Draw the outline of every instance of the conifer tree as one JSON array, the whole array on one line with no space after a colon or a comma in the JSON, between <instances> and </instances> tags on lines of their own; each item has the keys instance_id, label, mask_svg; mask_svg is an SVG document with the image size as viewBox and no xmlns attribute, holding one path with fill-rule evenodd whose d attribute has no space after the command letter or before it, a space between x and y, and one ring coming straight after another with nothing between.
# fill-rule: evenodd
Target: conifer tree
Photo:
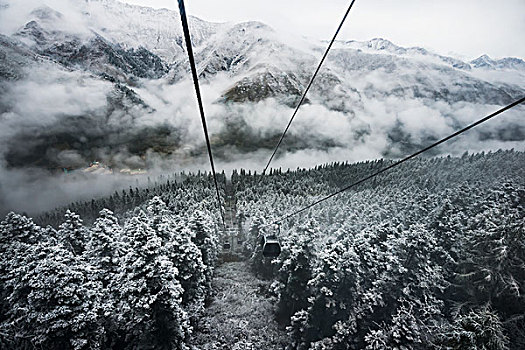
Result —
<instances>
[{"instance_id":1,"label":"conifer tree","mask_svg":"<svg viewBox=\"0 0 525 350\"><path fill-rule=\"evenodd\" d=\"M102 209L90 230L91 236L90 240L87 245L87 253L92 263L96 266L104 271L108 278L111 278L110 273L116 273L119 265L119 259L127 252L122 242L122 229L118 223L118 220L109 209Z\"/></svg>"},{"instance_id":2,"label":"conifer tree","mask_svg":"<svg viewBox=\"0 0 525 350\"><path fill-rule=\"evenodd\" d=\"M133 217L125 226L125 234L131 238L132 246L130 251L123 259L122 269L113 286L121 292L117 308L122 313L116 316L116 323L121 327L120 331L125 339L126 348L133 349L155 348L162 349L183 348L185 340L190 331L185 311L181 308L183 289L178 280L180 273L164 253L162 246L162 240L150 226L137 217Z\"/></svg>"},{"instance_id":3,"label":"conifer tree","mask_svg":"<svg viewBox=\"0 0 525 350\"><path fill-rule=\"evenodd\" d=\"M279 287L277 292L279 299L277 307L279 316L284 319L288 319L298 311L308 307L308 299L310 295L308 283L313 276L313 265L315 261L315 254L311 238L318 229L316 221L310 221L309 223L299 228L297 232L293 232L287 239L287 243L281 258L281 266L278 275Z\"/></svg>"},{"instance_id":4,"label":"conifer tree","mask_svg":"<svg viewBox=\"0 0 525 350\"><path fill-rule=\"evenodd\" d=\"M497 314L493 311L487 305L477 310L473 310L466 314L458 315L453 322L443 327L437 335L436 346L437 349L449 349L468 350L472 349L491 350L508 350L509 339L504 333L503 325Z\"/></svg>"},{"instance_id":5,"label":"conifer tree","mask_svg":"<svg viewBox=\"0 0 525 350\"><path fill-rule=\"evenodd\" d=\"M78 256L82 255L86 247L88 236L87 229L83 226L83 222L80 216L69 210L67 210L65 214L65 220L59 227L58 234L59 238L69 250Z\"/></svg>"},{"instance_id":6,"label":"conifer tree","mask_svg":"<svg viewBox=\"0 0 525 350\"><path fill-rule=\"evenodd\" d=\"M7 298L10 306L8 313L7 328L15 329L12 340L15 348L28 342L37 347L48 349L100 349L104 332L101 319L102 310L101 306L102 288L101 283L90 279L90 266L84 262L60 245L51 245L44 243L39 243L32 245L23 262L13 273L13 277L6 282L11 288L10 293Z\"/></svg>"},{"instance_id":7,"label":"conifer tree","mask_svg":"<svg viewBox=\"0 0 525 350\"><path fill-rule=\"evenodd\" d=\"M42 229L33 222L30 218L10 212L0 224L0 322L6 321L8 312L11 307L8 301L8 297L12 292L14 287L13 283L8 283L8 281L21 277L18 274L31 253L31 246L41 240L45 240Z\"/></svg>"},{"instance_id":8,"label":"conifer tree","mask_svg":"<svg viewBox=\"0 0 525 350\"><path fill-rule=\"evenodd\" d=\"M211 282L213 275L214 268L218 258L218 249L219 243L217 237L213 231L212 223L209 217L206 217L202 211L198 210L189 218L189 227L192 232L192 242L200 249L203 263L205 268L206 287L209 292L211 289Z\"/></svg>"}]
</instances>

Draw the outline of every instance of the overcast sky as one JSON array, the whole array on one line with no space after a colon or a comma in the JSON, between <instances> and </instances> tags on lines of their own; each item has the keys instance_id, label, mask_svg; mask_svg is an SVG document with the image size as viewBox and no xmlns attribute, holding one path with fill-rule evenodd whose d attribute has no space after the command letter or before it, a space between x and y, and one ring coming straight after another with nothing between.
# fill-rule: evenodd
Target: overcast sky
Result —
<instances>
[{"instance_id":1,"label":"overcast sky","mask_svg":"<svg viewBox=\"0 0 525 350\"><path fill-rule=\"evenodd\" d=\"M525 0L357 0L339 38L343 39L366 40L377 37L386 38L402 46L422 46L444 54L452 53L462 55L466 58L474 58L484 53L496 58L506 56L525 57ZM186 0L187 13L208 21L227 22L237 22L249 20L259 20L279 30L326 40L332 36L351 0ZM177 0L120 0L129 3L158 8L176 9Z\"/></svg>"}]
</instances>

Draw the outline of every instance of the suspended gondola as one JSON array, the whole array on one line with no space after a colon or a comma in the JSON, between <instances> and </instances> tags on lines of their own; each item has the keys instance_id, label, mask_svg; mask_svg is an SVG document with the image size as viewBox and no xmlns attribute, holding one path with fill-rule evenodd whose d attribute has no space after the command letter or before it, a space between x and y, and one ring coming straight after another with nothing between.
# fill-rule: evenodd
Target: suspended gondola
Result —
<instances>
[{"instance_id":1,"label":"suspended gondola","mask_svg":"<svg viewBox=\"0 0 525 350\"><path fill-rule=\"evenodd\" d=\"M270 235L272 236L264 236L263 239L263 249L262 253L264 257L270 257L274 258L279 256L281 252L281 246L279 241L275 235Z\"/></svg>"},{"instance_id":2,"label":"suspended gondola","mask_svg":"<svg viewBox=\"0 0 525 350\"><path fill-rule=\"evenodd\" d=\"M269 235L264 235L262 239L262 253L264 257L267 257L274 258L279 256L281 252L281 245L277 236L280 232L280 225L276 225L275 224L277 233Z\"/></svg>"}]
</instances>

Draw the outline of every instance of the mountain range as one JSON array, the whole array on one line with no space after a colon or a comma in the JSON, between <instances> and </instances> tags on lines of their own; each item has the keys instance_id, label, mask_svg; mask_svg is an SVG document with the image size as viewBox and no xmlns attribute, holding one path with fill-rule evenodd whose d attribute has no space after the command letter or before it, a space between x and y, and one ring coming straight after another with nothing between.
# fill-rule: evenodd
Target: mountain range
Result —
<instances>
[{"instance_id":1,"label":"mountain range","mask_svg":"<svg viewBox=\"0 0 525 350\"><path fill-rule=\"evenodd\" d=\"M113 0L89 0L85 1L66 1L62 7L54 8L43 4L17 12L16 20L0 27L0 133L1 157L6 168L76 169L97 160L114 167L148 168L189 164L204 155L203 138L190 79L189 68L178 12L129 5ZM336 41L283 145L281 159L315 152L317 161L330 161L331 156L353 160L363 157L399 157L525 95L525 61L519 58L492 59L485 55L469 61L441 55L419 47L403 48L385 39L376 38L368 41ZM189 22L214 150L218 158L225 162L240 158L263 157L274 146L328 43L285 36L260 22L212 23L190 16ZM453 152L462 147L481 149L523 147L525 125L518 119L522 109L441 151ZM9 0L0 10L4 19L21 6Z\"/></svg>"}]
</instances>

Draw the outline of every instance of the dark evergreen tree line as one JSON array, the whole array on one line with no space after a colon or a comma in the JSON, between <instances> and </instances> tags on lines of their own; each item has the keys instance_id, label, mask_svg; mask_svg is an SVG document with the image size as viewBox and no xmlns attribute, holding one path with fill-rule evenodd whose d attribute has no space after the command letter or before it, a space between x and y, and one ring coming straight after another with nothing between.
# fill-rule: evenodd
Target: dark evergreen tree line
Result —
<instances>
[{"instance_id":1,"label":"dark evergreen tree line","mask_svg":"<svg viewBox=\"0 0 525 350\"><path fill-rule=\"evenodd\" d=\"M187 211L190 207L201 208L212 211L215 216L219 216L214 198L209 196L216 195L211 173L201 173L200 171L196 174L188 173L174 174L170 176L161 176L152 184L148 177L149 186L143 188L131 187L127 190L115 191L112 195L83 202L77 202L42 214L35 218L35 222L42 226L50 225L56 228L62 223L64 215L67 210L74 212L81 216L86 224L92 224L102 209L110 209L118 218L124 218L136 208L156 196L161 198L171 211ZM224 189L225 173L219 175L219 185L223 194Z\"/></svg>"}]
</instances>

